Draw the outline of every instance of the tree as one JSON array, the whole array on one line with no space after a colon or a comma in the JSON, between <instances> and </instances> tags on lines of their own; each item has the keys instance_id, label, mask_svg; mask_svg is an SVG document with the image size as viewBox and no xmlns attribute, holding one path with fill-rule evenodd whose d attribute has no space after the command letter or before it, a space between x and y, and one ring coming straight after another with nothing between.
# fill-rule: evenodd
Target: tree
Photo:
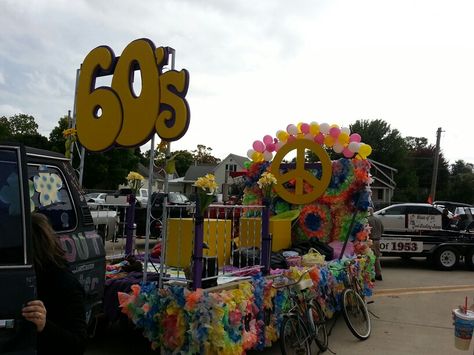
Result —
<instances>
[{"instance_id":1,"label":"tree","mask_svg":"<svg viewBox=\"0 0 474 355\"><path fill-rule=\"evenodd\" d=\"M68 124L68 120L69 120L68 116L64 116L58 120L58 125L54 127L52 131L50 132L49 139L51 145L51 149L54 151L65 154L65 141L66 141L63 135L63 132L69 127Z\"/></svg>"},{"instance_id":2,"label":"tree","mask_svg":"<svg viewBox=\"0 0 474 355\"><path fill-rule=\"evenodd\" d=\"M451 173L449 179L449 199L454 201L467 203L472 204L474 203L474 165L470 163L467 163L462 160L458 160L453 164L451 166Z\"/></svg>"},{"instance_id":3,"label":"tree","mask_svg":"<svg viewBox=\"0 0 474 355\"><path fill-rule=\"evenodd\" d=\"M10 123L7 117L3 116L1 117L0 118L0 140L6 140L10 138L12 134L11 133Z\"/></svg>"},{"instance_id":4,"label":"tree","mask_svg":"<svg viewBox=\"0 0 474 355\"><path fill-rule=\"evenodd\" d=\"M18 114L9 118L10 128L11 134L14 136L35 135L39 134L37 130L38 129L38 125L35 121L34 117L30 115L22 114Z\"/></svg>"},{"instance_id":5,"label":"tree","mask_svg":"<svg viewBox=\"0 0 474 355\"><path fill-rule=\"evenodd\" d=\"M197 149L192 151L193 156L194 160L197 164L206 164L215 165L219 163L221 160L215 157L210 153L212 152L212 148L208 147L204 145L198 144Z\"/></svg>"}]
</instances>

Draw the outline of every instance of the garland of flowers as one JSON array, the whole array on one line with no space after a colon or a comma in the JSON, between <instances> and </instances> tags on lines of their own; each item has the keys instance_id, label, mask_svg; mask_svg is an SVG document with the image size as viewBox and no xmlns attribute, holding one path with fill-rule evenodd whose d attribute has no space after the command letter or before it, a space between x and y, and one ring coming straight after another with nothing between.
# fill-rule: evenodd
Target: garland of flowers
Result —
<instances>
[{"instance_id":1,"label":"garland of flowers","mask_svg":"<svg viewBox=\"0 0 474 355\"><path fill-rule=\"evenodd\" d=\"M143 333L151 342L151 348L156 349L162 346L166 353L242 354L251 349L261 350L266 346L270 346L277 339L283 315L289 304L288 294L282 289L277 290L272 287L273 281L260 275L253 277L252 281L239 283L239 288L217 292L208 292L201 290L191 291L179 286L174 286L157 289L155 282L132 286L130 294L122 293L118 294L121 309L138 327L143 329ZM322 295L319 299L325 314L332 316L333 312L340 309L340 295L344 288L342 271L345 260L341 261L335 260L318 267L318 272L311 276L315 285L315 293ZM357 259L355 264L358 277L364 286L364 291L367 296L371 294L374 260L373 256L366 262L362 259ZM288 272L292 278L299 277L305 268L291 268ZM336 304L330 294L336 294ZM269 311L270 317L265 318Z\"/></svg>"}]
</instances>

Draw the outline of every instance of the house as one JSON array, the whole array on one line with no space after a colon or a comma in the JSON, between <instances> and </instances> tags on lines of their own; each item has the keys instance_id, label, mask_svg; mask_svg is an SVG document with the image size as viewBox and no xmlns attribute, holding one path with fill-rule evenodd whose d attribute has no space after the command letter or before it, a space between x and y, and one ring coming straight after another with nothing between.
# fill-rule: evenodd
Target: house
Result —
<instances>
[{"instance_id":1,"label":"house","mask_svg":"<svg viewBox=\"0 0 474 355\"><path fill-rule=\"evenodd\" d=\"M368 159L371 165L370 172L374 181L371 185L372 195L372 201L376 210L387 206L391 204L394 191L396 184L394 178L394 174L398 172L398 170L389 166L383 164L374 160Z\"/></svg>"},{"instance_id":2,"label":"house","mask_svg":"<svg viewBox=\"0 0 474 355\"><path fill-rule=\"evenodd\" d=\"M178 191L183 193L188 196L194 196L194 184L197 179L207 174L212 174L215 176L218 187L218 194L224 194L226 193L224 184L230 185L233 183L233 179L230 175L231 172L245 170L244 163L250 160L246 157L240 156L234 154L230 154L217 165L191 165L186 172L184 177L171 180L169 180L169 191Z\"/></svg>"}]
</instances>

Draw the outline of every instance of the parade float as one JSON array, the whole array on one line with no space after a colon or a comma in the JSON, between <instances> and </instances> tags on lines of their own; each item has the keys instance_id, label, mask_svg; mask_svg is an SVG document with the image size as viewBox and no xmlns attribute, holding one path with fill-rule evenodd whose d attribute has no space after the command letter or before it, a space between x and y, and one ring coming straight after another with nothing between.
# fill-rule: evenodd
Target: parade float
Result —
<instances>
[{"instance_id":1,"label":"parade float","mask_svg":"<svg viewBox=\"0 0 474 355\"><path fill-rule=\"evenodd\" d=\"M369 230L366 217L370 201L370 164L366 158L371 152L370 146L362 142L360 135L337 125L312 122L294 124L254 142L247 153L250 160L244 173L245 191L242 205L231 207L239 210L237 224L224 218L212 218L210 201L217 188L212 176L203 177L195 183L198 197L192 217L165 220L160 256L154 266L158 273L158 281L147 280L149 249L147 244L144 257L145 265L142 282L134 284L130 293L117 293L121 309L151 343L151 347L169 353L196 354L241 354L252 349L260 350L278 340L280 322L289 302L287 293L272 287L275 275L297 276L310 266L315 267L311 277L314 291L328 319L340 309L340 295L343 289L344 264L347 259L355 259L358 277L367 296L371 294L373 271L373 258L368 243ZM151 153L155 149L153 138L156 132L167 145L185 134L189 124L189 110L185 98L190 77L186 71L162 70L167 60L167 48L155 48L151 41L142 39L131 43L117 59L109 47L98 47L86 57L79 80L77 96L77 130L79 142L88 150L101 151L115 146L136 147L151 139ZM142 71L142 89L140 95L134 95L131 83L135 66ZM111 88L94 88L96 75L113 75ZM133 196L128 218L127 225L133 225ZM253 251L252 263L242 252ZM367 254L369 258L355 258L359 254ZM222 278L229 279L233 282L217 282ZM128 241L132 236L128 227L127 233Z\"/></svg>"}]
</instances>

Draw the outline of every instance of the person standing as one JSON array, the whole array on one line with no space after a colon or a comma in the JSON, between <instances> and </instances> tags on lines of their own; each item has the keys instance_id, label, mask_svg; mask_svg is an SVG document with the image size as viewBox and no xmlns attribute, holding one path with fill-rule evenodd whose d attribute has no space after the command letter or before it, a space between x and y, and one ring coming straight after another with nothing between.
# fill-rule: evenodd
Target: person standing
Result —
<instances>
[{"instance_id":1,"label":"person standing","mask_svg":"<svg viewBox=\"0 0 474 355\"><path fill-rule=\"evenodd\" d=\"M382 280L382 276L380 259L381 255L380 246L380 240L384 230L383 224L377 216L373 214L373 208L369 206L368 210L369 214L368 219L369 226L371 227L370 236L371 241L372 239L372 245L371 247L374 253L375 257L375 279L380 281Z\"/></svg>"},{"instance_id":2,"label":"person standing","mask_svg":"<svg viewBox=\"0 0 474 355\"><path fill-rule=\"evenodd\" d=\"M44 354L51 355L60 354L83 355L87 336L87 326L85 318L84 289L68 268L63 250L46 216L39 213L32 213L32 230L33 258L37 279L37 299L28 302L22 310L22 314L25 319L35 324L38 334L37 349L39 355Z\"/></svg>"}]
</instances>

